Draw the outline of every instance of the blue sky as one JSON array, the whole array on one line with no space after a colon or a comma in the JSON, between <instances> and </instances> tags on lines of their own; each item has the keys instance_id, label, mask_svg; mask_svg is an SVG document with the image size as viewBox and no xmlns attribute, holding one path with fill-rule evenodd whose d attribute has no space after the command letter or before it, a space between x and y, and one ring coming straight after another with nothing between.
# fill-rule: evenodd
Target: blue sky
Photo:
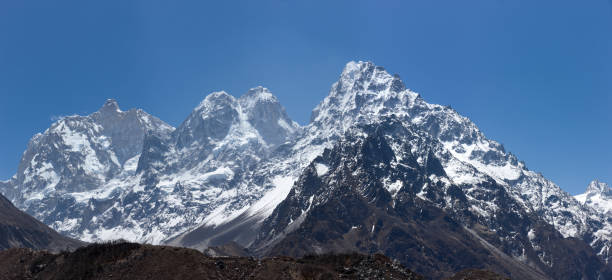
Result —
<instances>
[{"instance_id":1,"label":"blue sky","mask_svg":"<svg viewBox=\"0 0 612 280\"><path fill-rule=\"evenodd\" d=\"M612 183L612 9L610 1L524 1L520 0L444 1L179 1L146 1L0 1L0 179L12 176L31 136L46 129L57 116L90 113L97 110L107 98L116 98L123 109L140 107L176 127L210 91L225 90L236 96L257 85L266 86L279 98L292 118L302 124L307 124L312 109L322 100L346 63L351 60L369 60L401 76L409 88L420 93L428 102L449 105L470 118L491 138L497 140L527 163L528 168L541 172L572 194L581 192L593 177Z\"/></svg>"}]
</instances>

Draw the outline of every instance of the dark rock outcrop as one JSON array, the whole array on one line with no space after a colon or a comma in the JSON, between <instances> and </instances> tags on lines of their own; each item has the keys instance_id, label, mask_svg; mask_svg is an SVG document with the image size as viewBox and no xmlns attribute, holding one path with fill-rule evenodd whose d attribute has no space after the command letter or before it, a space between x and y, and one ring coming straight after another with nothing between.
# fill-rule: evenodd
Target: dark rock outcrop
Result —
<instances>
[{"instance_id":1,"label":"dark rock outcrop","mask_svg":"<svg viewBox=\"0 0 612 280\"><path fill-rule=\"evenodd\" d=\"M42 223L25 213L19 210L6 198L0 195L0 250L12 248L26 248L55 251L75 249L85 243L68 238L61 235Z\"/></svg>"},{"instance_id":2,"label":"dark rock outcrop","mask_svg":"<svg viewBox=\"0 0 612 280\"><path fill-rule=\"evenodd\" d=\"M144 245L132 243L110 243L106 244L95 244L80 248L74 252L65 252L53 254L25 249L14 249L0 252L0 280L19 279L144 279L148 280L157 279L407 279L424 279L382 255L374 255L370 256L355 254L310 256L299 259L284 257L257 259L240 257L226 258L215 258L206 256L197 250L175 247Z\"/></svg>"}]
</instances>

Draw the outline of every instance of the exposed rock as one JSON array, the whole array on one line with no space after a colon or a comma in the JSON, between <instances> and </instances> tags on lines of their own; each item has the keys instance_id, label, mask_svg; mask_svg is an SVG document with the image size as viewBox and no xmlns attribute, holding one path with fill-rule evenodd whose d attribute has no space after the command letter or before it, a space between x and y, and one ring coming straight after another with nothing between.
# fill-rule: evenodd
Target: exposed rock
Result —
<instances>
[{"instance_id":1,"label":"exposed rock","mask_svg":"<svg viewBox=\"0 0 612 280\"><path fill-rule=\"evenodd\" d=\"M49 227L13 206L13 204L0 194L0 250L11 248L28 248L40 250L58 251L63 250L72 250L84 244L83 242L65 237L59 234Z\"/></svg>"},{"instance_id":2,"label":"exposed rock","mask_svg":"<svg viewBox=\"0 0 612 280\"><path fill-rule=\"evenodd\" d=\"M93 244L70 253L66 252L54 254L23 249L12 249L0 252L0 279L147 279L308 279L424 279L381 255L368 256L355 254L310 256L299 259L284 257L257 259L240 257L226 258L216 258L208 257L196 250L174 247L143 245L131 243L114 243L110 244Z\"/></svg>"}]
</instances>

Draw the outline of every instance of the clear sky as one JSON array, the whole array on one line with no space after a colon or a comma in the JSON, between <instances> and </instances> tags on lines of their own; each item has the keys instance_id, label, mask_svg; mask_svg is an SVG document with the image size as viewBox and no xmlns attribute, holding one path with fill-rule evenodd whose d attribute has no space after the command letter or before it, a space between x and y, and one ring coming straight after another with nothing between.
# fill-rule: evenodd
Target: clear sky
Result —
<instances>
[{"instance_id":1,"label":"clear sky","mask_svg":"<svg viewBox=\"0 0 612 280\"><path fill-rule=\"evenodd\" d=\"M475 122L488 137L497 140L527 163L528 168L541 172L572 194L582 192L590 180L598 178L612 183L612 8L609 0L571 1L547 0L417 1L123 1L0 1L0 179L12 176L30 137L45 130L59 115L88 114L98 109L107 98L116 98L123 109L139 107L176 127L210 91L224 90L237 97L256 85L266 86L278 97L292 118L301 124L307 124L312 109L322 100L346 63L351 60L369 60L401 76L409 88L420 93L428 102L449 105Z\"/></svg>"}]
</instances>

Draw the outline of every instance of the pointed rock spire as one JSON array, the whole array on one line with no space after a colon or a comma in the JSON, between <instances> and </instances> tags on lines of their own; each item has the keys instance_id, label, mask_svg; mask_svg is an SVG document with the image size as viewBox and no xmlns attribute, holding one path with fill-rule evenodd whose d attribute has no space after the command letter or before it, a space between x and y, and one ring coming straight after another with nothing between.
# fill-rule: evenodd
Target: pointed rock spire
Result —
<instances>
[{"instance_id":1,"label":"pointed rock spire","mask_svg":"<svg viewBox=\"0 0 612 280\"><path fill-rule=\"evenodd\" d=\"M586 192L589 193L598 193L603 194L612 195L612 190L608 184L603 182L601 182L597 179L594 179L588 186Z\"/></svg>"},{"instance_id":2,"label":"pointed rock spire","mask_svg":"<svg viewBox=\"0 0 612 280\"><path fill-rule=\"evenodd\" d=\"M274 104L273 106L277 107L281 107L280 103L276 97L266 88L261 86L257 86L257 87L249 89L244 95L239 98L240 103L243 108L247 111L251 110L255 107L262 104Z\"/></svg>"},{"instance_id":3,"label":"pointed rock spire","mask_svg":"<svg viewBox=\"0 0 612 280\"><path fill-rule=\"evenodd\" d=\"M229 106L234 107L236 103L236 99L231 95L224 91L220 91L211 93L204 98L201 102L194 110L195 113L199 111L206 112L216 110L219 106L224 107Z\"/></svg>"},{"instance_id":4,"label":"pointed rock spire","mask_svg":"<svg viewBox=\"0 0 612 280\"><path fill-rule=\"evenodd\" d=\"M277 100L277 98L270 92L268 88L262 86L258 86L248 90L241 98L244 99L252 99L250 98L264 99Z\"/></svg>"},{"instance_id":5,"label":"pointed rock spire","mask_svg":"<svg viewBox=\"0 0 612 280\"><path fill-rule=\"evenodd\" d=\"M299 125L291 120L284 108L273 94L265 87L259 86L251 89L239 99L243 112L246 114L248 122L255 128L267 144L274 146L281 144L292 138L299 129Z\"/></svg>"},{"instance_id":6,"label":"pointed rock spire","mask_svg":"<svg viewBox=\"0 0 612 280\"><path fill-rule=\"evenodd\" d=\"M199 145L210 142L209 138L215 140L221 140L226 136L232 126L239 118L239 107L236 99L224 91L218 91L210 94L200 103L177 129L176 134L178 148L188 147L194 144Z\"/></svg>"},{"instance_id":7,"label":"pointed rock spire","mask_svg":"<svg viewBox=\"0 0 612 280\"><path fill-rule=\"evenodd\" d=\"M371 62L365 62L361 61L357 62L351 61L344 67L338 85L346 89L359 90L366 90L375 92L379 92L388 89L397 92L404 90L405 86L398 75L392 75L387 72L384 67L375 65Z\"/></svg>"},{"instance_id":8,"label":"pointed rock spire","mask_svg":"<svg viewBox=\"0 0 612 280\"><path fill-rule=\"evenodd\" d=\"M368 119L372 117L404 110L410 101L416 99L418 94L407 91L404 84L398 75L391 75L382 67L369 62L358 61L360 62L351 61L346 64L338 80L332 87L329 94L313 111L311 117L311 122L332 124L338 126L343 126L343 123L351 123L350 120Z\"/></svg>"}]
</instances>

